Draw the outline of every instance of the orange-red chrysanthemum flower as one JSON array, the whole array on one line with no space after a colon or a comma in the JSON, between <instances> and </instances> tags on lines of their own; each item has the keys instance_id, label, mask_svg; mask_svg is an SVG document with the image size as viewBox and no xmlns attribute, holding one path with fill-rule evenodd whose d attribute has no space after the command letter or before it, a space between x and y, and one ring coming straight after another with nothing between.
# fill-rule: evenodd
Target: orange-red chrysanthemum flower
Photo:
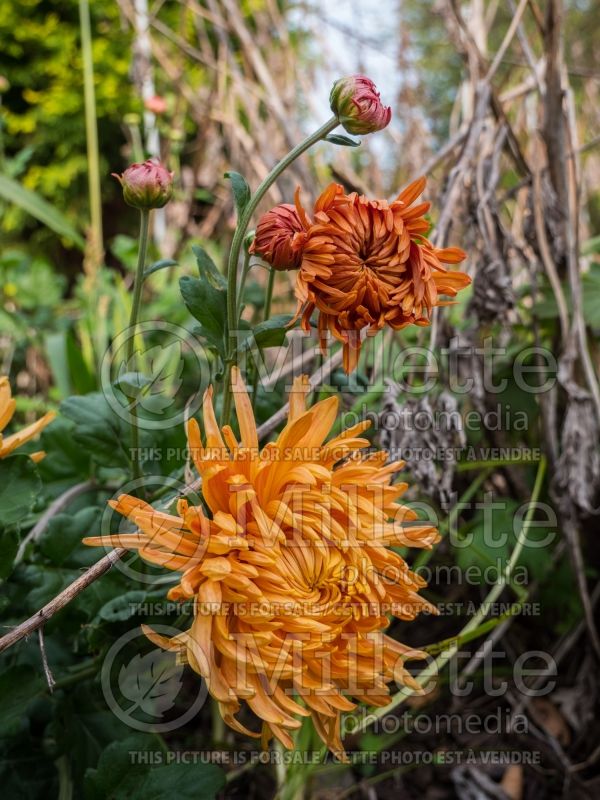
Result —
<instances>
[{"instance_id":1,"label":"orange-red chrysanthemum flower","mask_svg":"<svg viewBox=\"0 0 600 800\"><path fill-rule=\"evenodd\" d=\"M430 203L413 204L425 187L426 179L422 177L405 188L393 202L369 199L354 193L346 195L340 185L332 184L324 190L316 202L311 220L296 197L296 207L305 229L301 267L297 276L295 290L304 329L310 331L310 317L315 309L319 311L318 326L322 348L326 348L328 333L344 343L344 368L348 373L356 367L361 345L361 331L375 332L387 324L397 330L410 324L427 325L432 307L447 304L439 299L440 295L454 296L472 280L460 271L448 271L443 264L460 263L467 255L459 248L435 248L425 236L429 226L423 215L428 211Z\"/></svg>"},{"instance_id":2,"label":"orange-red chrysanthemum flower","mask_svg":"<svg viewBox=\"0 0 600 800\"><path fill-rule=\"evenodd\" d=\"M262 721L263 744L275 735L286 747L294 746L290 733L301 726L298 716L312 716L318 734L332 751L342 754L340 713L354 709L356 700L384 707L389 701L389 681L420 688L404 667L405 660L425 656L385 635L389 613L407 621L423 610L436 610L417 593L426 584L389 545L430 548L439 535L431 525L409 524L417 515L397 501L407 484L390 485L401 463L386 464L387 452L366 452L368 441L360 436L370 422L360 423L326 442L337 413L338 399L332 396L306 410L307 379L296 379L290 398L288 422L275 441L260 450L251 404L236 368L232 375L241 442L228 425L219 431L212 404L212 388L206 392L203 405L204 443L196 420L190 420L187 431L192 457L201 477L203 505L192 507L180 499L177 516L159 512L143 501L123 494L113 506L139 528L136 533L87 538L85 544L136 548L143 559L182 573L178 584L168 593L171 600L193 599L195 613L191 629L170 639L144 628L151 641L178 653L205 681L227 724L243 734L260 737L235 718L244 702Z\"/></svg>"},{"instance_id":3,"label":"orange-red chrysanthemum flower","mask_svg":"<svg viewBox=\"0 0 600 800\"><path fill-rule=\"evenodd\" d=\"M0 459L9 455L16 449L26 442L36 437L56 416L54 412L48 412L43 417L19 431L7 437L3 437L2 431L6 428L13 416L17 404L12 397L9 379L5 376L0 376ZM36 462L40 461L45 455L44 451L39 451L29 456Z\"/></svg>"},{"instance_id":4,"label":"orange-red chrysanthemum flower","mask_svg":"<svg viewBox=\"0 0 600 800\"><path fill-rule=\"evenodd\" d=\"M259 220L250 252L258 254L276 270L289 270L299 268L302 258L302 245L305 237L304 227L293 204L280 204L263 215Z\"/></svg>"}]
</instances>

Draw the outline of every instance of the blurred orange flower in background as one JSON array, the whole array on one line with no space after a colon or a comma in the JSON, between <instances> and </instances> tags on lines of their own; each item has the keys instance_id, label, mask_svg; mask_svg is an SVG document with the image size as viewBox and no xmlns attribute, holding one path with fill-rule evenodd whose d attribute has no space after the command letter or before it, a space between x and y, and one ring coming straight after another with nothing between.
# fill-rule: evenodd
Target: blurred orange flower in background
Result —
<instances>
[{"instance_id":1,"label":"blurred orange flower in background","mask_svg":"<svg viewBox=\"0 0 600 800\"><path fill-rule=\"evenodd\" d=\"M355 700L382 707L390 701L389 684L392 680L420 691L403 662L426 655L385 635L389 613L408 621L422 611L436 609L417 594L425 583L390 546L430 548L440 537L432 525L415 523L416 513L397 501L408 485L390 483L403 462L387 463L388 452L368 452L369 441L360 436L370 423L363 421L326 442L337 415L338 399L332 396L306 409L307 378L296 378L290 397L288 421L276 440L260 450L253 412L238 369L232 375L241 442L229 426L217 427L210 388L205 394L203 410L204 442L196 420L189 421L187 432L191 454L202 480L203 505L190 506L185 498L179 501L176 515L159 512L143 501L123 494L112 506L138 526L137 532L87 538L85 544L128 547L148 561L181 572L180 582L168 592L170 599L194 602L194 620L190 629L170 639L144 628L151 641L176 653L205 679L227 725L246 735L262 737L264 747L273 735L287 747L293 747L292 732L301 726L299 716L311 716L317 732L330 749L344 758L340 732L340 713L355 709ZM261 733L249 730L236 716L244 703L263 721Z\"/></svg>"},{"instance_id":2,"label":"blurred orange flower in background","mask_svg":"<svg viewBox=\"0 0 600 800\"><path fill-rule=\"evenodd\" d=\"M2 433L13 417L16 406L16 402L12 396L9 380L6 376L0 376L0 458L5 458L24 443L36 437L57 415L53 412L48 412L43 417L10 436L4 437ZM44 451L39 451L30 455L33 461L39 462L45 455Z\"/></svg>"}]
</instances>

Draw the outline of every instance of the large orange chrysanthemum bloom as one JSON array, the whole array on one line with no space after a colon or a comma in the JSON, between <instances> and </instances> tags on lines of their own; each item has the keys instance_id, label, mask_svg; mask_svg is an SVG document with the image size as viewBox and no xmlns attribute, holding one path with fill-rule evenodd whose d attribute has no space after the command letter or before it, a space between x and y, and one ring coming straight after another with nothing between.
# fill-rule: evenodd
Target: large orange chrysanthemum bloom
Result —
<instances>
[{"instance_id":1,"label":"large orange chrysanthemum bloom","mask_svg":"<svg viewBox=\"0 0 600 800\"><path fill-rule=\"evenodd\" d=\"M448 271L443 265L461 262L467 255L459 248L435 248L425 236L430 226L423 216L428 210L430 203L413 204L425 188L426 178L421 178L404 189L393 202L369 199L354 193L346 195L340 185L332 184L324 190L316 202L312 219L307 216L296 193L296 207L306 232L303 242L301 267L297 277L295 290L304 329L309 332L311 316L316 307L319 313L318 326L322 349L326 348L328 332L344 344L344 368L348 373L356 367L361 345L361 331L366 328L372 334L387 324L396 330L411 324L428 325L431 308L448 303L439 300L440 295L454 296L472 280L460 271Z\"/></svg>"},{"instance_id":2,"label":"large orange chrysanthemum bloom","mask_svg":"<svg viewBox=\"0 0 600 800\"><path fill-rule=\"evenodd\" d=\"M389 485L401 462L386 464L387 452L365 452L369 441L359 436L369 425L368 420L325 442L337 414L338 400L333 396L306 410L307 378L296 379L290 398L288 422L276 440L260 450L251 404L236 368L232 375L241 443L228 425L219 431L212 404L212 388L205 393L203 411L205 442L195 420L189 421L187 433L193 459L201 477L204 506L189 507L187 500L179 500L178 515L165 514L136 498L122 495L113 507L139 527L137 532L87 538L85 544L136 548L143 559L182 573L179 583L169 593L170 599L194 601L194 622L189 630L169 639L144 628L149 638L160 646L177 652L205 680L227 724L241 733L259 737L235 718L243 700L263 722L263 745L274 735L288 748L294 745L289 733L300 726L299 716L312 716L318 734L332 751L342 754L339 713L356 708L352 699L383 707L390 701L388 682L420 688L404 667L404 660L425 656L385 635L389 614L410 621L422 610L436 610L416 593L425 583L389 545L430 548L438 539L437 529L425 524L406 525L417 515L397 501L407 484Z\"/></svg>"},{"instance_id":3,"label":"large orange chrysanthemum bloom","mask_svg":"<svg viewBox=\"0 0 600 800\"><path fill-rule=\"evenodd\" d=\"M4 458L26 442L36 437L56 416L54 412L48 412L43 417L19 431L7 437L3 437L2 432L13 417L17 402L12 397L9 379L5 376L0 376L0 459ZM44 451L39 451L29 456L36 462L40 461L45 455Z\"/></svg>"}]
</instances>

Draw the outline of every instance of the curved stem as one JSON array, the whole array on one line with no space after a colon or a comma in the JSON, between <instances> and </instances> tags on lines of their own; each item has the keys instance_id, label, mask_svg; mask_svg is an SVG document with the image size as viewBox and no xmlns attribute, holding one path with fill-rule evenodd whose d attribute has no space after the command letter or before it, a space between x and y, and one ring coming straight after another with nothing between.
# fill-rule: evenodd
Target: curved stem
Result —
<instances>
[{"instance_id":1,"label":"curved stem","mask_svg":"<svg viewBox=\"0 0 600 800\"><path fill-rule=\"evenodd\" d=\"M148 239L149 219L149 210L141 209L138 258L134 286L132 304L129 323L129 334L126 346L126 361L128 369L135 352L135 341L137 324L140 308ZM131 408L132 422L132 462L134 479L139 479L142 475L139 459L139 432L137 414L137 399L132 397L133 401Z\"/></svg>"},{"instance_id":2,"label":"curved stem","mask_svg":"<svg viewBox=\"0 0 600 800\"><path fill-rule=\"evenodd\" d=\"M301 142L284 157L263 180L248 203L241 216L235 231L228 260L227 275L228 281L227 304L227 329L228 355L225 371L223 403L221 418L221 424L228 424L231 411L231 370L235 361L237 325L237 270L241 249L248 226L254 212L268 190L282 173L303 153L337 127L339 123L336 117L332 117L323 125Z\"/></svg>"}]
</instances>

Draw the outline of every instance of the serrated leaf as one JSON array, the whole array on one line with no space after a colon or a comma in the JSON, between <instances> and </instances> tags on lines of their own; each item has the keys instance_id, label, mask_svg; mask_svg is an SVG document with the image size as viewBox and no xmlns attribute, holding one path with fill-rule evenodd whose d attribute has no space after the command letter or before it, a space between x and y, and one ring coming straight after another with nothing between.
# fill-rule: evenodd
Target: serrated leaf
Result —
<instances>
[{"instance_id":1,"label":"serrated leaf","mask_svg":"<svg viewBox=\"0 0 600 800\"><path fill-rule=\"evenodd\" d=\"M243 176L239 173L234 171L225 172L225 177L229 178L231 182L238 218L241 217L251 198L251 192L247 182Z\"/></svg>"},{"instance_id":2,"label":"serrated leaf","mask_svg":"<svg viewBox=\"0 0 600 800\"><path fill-rule=\"evenodd\" d=\"M93 548L86 548L81 546L81 539L100 529L102 508L92 506L73 513L69 508L69 513L58 514L51 519L39 540L39 550L51 563L57 566L69 565L78 567L90 564L97 560L97 554L93 553Z\"/></svg>"},{"instance_id":3,"label":"serrated leaf","mask_svg":"<svg viewBox=\"0 0 600 800\"><path fill-rule=\"evenodd\" d=\"M36 465L28 456L21 454L16 454L0 460L0 526L14 524L27 515L32 508L41 489L41 480Z\"/></svg>"},{"instance_id":4,"label":"serrated leaf","mask_svg":"<svg viewBox=\"0 0 600 800\"><path fill-rule=\"evenodd\" d=\"M225 278L221 273L211 257L205 249L199 246L193 245L192 250L196 258L200 277L204 278L216 289L226 290L227 286L227 282Z\"/></svg>"},{"instance_id":5,"label":"serrated leaf","mask_svg":"<svg viewBox=\"0 0 600 800\"><path fill-rule=\"evenodd\" d=\"M119 672L118 680L119 688L123 696L134 704L127 711L128 715L139 708L150 716L157 718L174 705L177 695L181 688L183 667L176 664L173 655L159 650L154 650L143 656L136 654L127 665L123 665Z\"/></svg>"},{"instance_id":6,"label":"serrated leaf","mask_svg":"<svg viewBox=\"0 0 600 800\"><path fill-rule=\"evenodd\" d=\"M67 398L60 406L60 412L76 424L71 435L79 444L89 451L93 459L104 466L115 467L129 464L128 456L125 449L128 433L128 427L112 410L103 394L99 393L93 393L82 397L76 396Z\"/></svg>"},{"instance_id":7,"label":"serrated leaf","mask_svg":"<svg viewBox=\"0 0 600 800\"><path fill-rule=\"evenodd\" d=\"M337 134L330 134L325 137L325 140L331 143L342 146L352 147L356 147L360 146L361 142L360 140L354 140L349 137L343 135Z\"/></svg>"},{"instance_id":8,"label":"serrated leaf","mask_svg":"<svg viewBox=\"0 0 600 800\"><path fill-rule=\"evenodd\" d=\"M192 315L200 324L200 333L215 350L224 358L225 354L225 332L227 312L226 305L226 291L214 287L205 276L198 279L186 276L180 278L180 290L185 304Z\"/></svg>"},{"instance_id":9,"label":"serrated leaf","mask_svg":"<svg viewBox=\"0 0 600 800\"><path fill-rule=\"evenodd\" d=\"M238 352L243 352L251 349L254 347L262 348L276 346L280 346L284 343L286 335L289 329L288 325L292 319L292 315L275 315L269 319L254 326L250 335L243 340L238 347Z\"/></svg>"}]
</instances>

